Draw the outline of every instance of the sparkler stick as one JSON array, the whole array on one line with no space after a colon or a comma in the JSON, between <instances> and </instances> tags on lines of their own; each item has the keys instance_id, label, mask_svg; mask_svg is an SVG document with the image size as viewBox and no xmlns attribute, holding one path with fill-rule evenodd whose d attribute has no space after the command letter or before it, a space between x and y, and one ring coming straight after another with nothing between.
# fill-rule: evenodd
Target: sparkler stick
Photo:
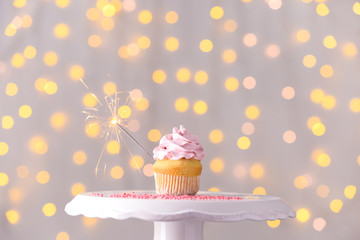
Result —
<instances>
[{"instance_id":1,"label":"sparkler stick","mask_svg":"<svg viewBox=\"0 0 360 240\"><path fill-rule=\"evenodd\" d=\"M153 157L139 142L124 128L123 127L120 123L114 119L114 121L116 121L116 124L127 136L141 148L152 160L153 158Z\"/></svg>"}]
</instances>

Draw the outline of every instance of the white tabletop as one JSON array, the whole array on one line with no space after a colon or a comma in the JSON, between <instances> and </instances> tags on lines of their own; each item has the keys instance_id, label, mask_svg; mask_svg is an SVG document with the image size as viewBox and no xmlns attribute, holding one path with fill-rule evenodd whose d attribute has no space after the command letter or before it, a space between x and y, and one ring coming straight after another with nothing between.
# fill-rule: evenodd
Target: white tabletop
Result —
<instances>
[{"instance_id":1,"label":"white tabletop","mask_svg":"<svg viewBox=\"0 0 360 240\"><path fill-rule=\"evenodd\" d=\"M147 199L112 197L117 194L130 193L134 193L139 195L146 194L156 195L154 191L138 191L128 190L126 191L113 191L93 192L83 193L78 195L70 202L66 205L65 210L71 216L82 215L89 217L110 218L121 220L131 218L136 218L151 221L159 221L163 222L170 221L179 221L190 218L204 221L227 222L246 220L267 220L284 219L290 217L295 217L295 213L281 198L273 196L238 193L210 192L200 192L196 195L203 195L233 197L239 197L242 199L234 199L228 200L224 199L196 200L154 199L149 198Z\"/></svg>"}]
</instances>

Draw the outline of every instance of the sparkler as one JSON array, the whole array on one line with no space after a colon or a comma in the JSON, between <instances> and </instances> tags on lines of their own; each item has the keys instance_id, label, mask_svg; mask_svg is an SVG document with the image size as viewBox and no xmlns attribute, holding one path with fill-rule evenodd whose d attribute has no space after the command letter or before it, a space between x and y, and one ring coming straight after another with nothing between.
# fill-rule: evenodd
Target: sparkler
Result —
<instances>
[{"instance_id":1,"label":"sparkler","mask_svg":"<svg viewBox=\"0 0 360 240\"><path fill-rule=\"evenodd\" d=\"M116 141L120 144L122 137L121 133L124 133L128 137L145 153L152 159L152 155L144 148L142 144L134 138L126 128L128 128L129 118L131 114L131 108L128 106L133 102L139 101L142 97L142 92L137 89L130 91L121 91L115 92L112 96L108 95L104 97L105 104L102 104L98 97L95 94L91 93L91 95L97 102L99 106L95 107L88 108L82 112L87 115L85 122L91 121L89 129L90 128L96 125L101 128L100 136L105 137L105 142L97 163L95 170L96 176L99 169L99 165L100 163L108 141L110 137L115 137ZM133 156L125 141L125 146L133 159ZM80 80L87 89L89 89L85 83L81 78ZM124 102L123 97L126 98ZM106 163L105 166L106 169Z\"/></svg>"}]
</instances>

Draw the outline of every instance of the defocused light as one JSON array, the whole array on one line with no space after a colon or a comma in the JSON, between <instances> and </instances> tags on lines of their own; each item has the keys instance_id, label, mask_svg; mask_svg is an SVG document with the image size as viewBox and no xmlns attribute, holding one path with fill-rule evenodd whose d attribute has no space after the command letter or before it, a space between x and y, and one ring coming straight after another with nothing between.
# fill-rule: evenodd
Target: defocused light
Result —
<instances>
[{"instance_id":1,"label":"defocused light","mask_svg":"<svg viewBox=\"0 0 360 240\"><path fill-rule=\"evenodd\" d=\"M48 150L48 146L44 138L39 136L35 136L30 139L29 146L30 150L37 154L41 155L45 154Z\"/></svg>"},{"instance_id":2,"label":"defocused light","mask_svg":"<svg viewBox=\"0 0 360 240\"><path fill-rule=\"evenodd\" d=\"M272 44L268 46L267 47L265 51L265 55L270 58L275 58L279 56L280 54L280 50L279 46L275 44Z\"/></svg>"},{"instance_id":3,"label":"defocused light","mask_svg":"<svg viewBox=\"0 0 360 240\"><path fill-rule=\"evenodd\" d=\"M117 154L119 153L121 148L120 143L114 140L112 140L108 142L106 146L106 149L108 153L113 154Z\"/></svg>"},{"instance_id":4,"label":"defocused light","mask_svg":"<svg viewBox=\"0 0 360 240\"><path fill-rule=\"evenodd\" d=\"M322 153L318 155L316 159L317 164L322 167L326 167L330 165L331 161L331 159L328 154L324 153Z\"/></svg>"},{"instance_id":5,"label":"defocused light","mask_svg":"<svg viewBox=\"0 0 360 240\"><path fill-rule=\"evenodd\" d=\"M337 46L337 42L335 38L333 37L335 36L329 35L327 36L323 39L323 44L326 48L331 49L335 48Z\"/></svg>"},{"instance_id":6,"label":"defocused light","mask_svg":"<svg viewBox=\"0 0 360 240\"><path fill-rule=\"evenodd\" d=\"M56 64L58 60L57 54L56 53L51 51L52 52L49 52L45 53L44 57L43 58L44 63L48 66L52 66L56 65Z\"/></svg>"},{"instance_id":7,"label":"defocused light","mask_svg":"<svg viewBox=\"0 0 360 240\"><path fill-rule=\"evenodd\" d=\"M79 65L73 65L69 70L69 75L72 79L77 80L78 80L84 77L84 73L85 73L83 68Z\"/></svg>"},{"instance_id":8,"label":"defocused light","mask_svg":"<svg viewBox=\"0 0 360 240\"><path fill-rule=\"evenodd\" d=\"M152 177L154 173L153 172L153 165L149 163L150 164L146 164L143 168L143 171L144 175L148 177Z\"/></svg>"},{"instance_id":9,"label":"defocused light","mask_svg":"<svg viewBox=\"0 0 360 240\"><path fill-rule=\"evenodd\" d=\"M307 122L307 125L309 129L313 129L311 128L315 125L314 124L321 122L320 118L316 116L313 116L309 118Z\"/></svg>"},{"instance_id":10,"label":"defocused light","mask_svg":"<svg viewBox=\"0 0 360 240\"><path fill-rule=\"evenodd\" d=\"M176 74L176 77L179 82L187 82L189 81L191 77L191 73L189 69L185 68L182 68L178 70Z\"/></svg>"},{"instance_id":11,"label":"defocused light","mask_svg":"<svg viewBox=\"0 0 360 240\"><path fill-rule=\"evenodd\" d=\"M19 178L23 178L22 179L27 177L29 175L29 171L27 167L23 165L22 165L18 167L17 167L16 171Z\"/></svg>"},{"instance_id":12,"label":"defocused light","mask_svg":"<svg viewBox=\"0 0 360 240\"><path fill-rule=\"evenodd\" d=\"M95 95L91 93L86 93L88 94L85 94L82 100L82 101L84 105L84 106L89 107L89 108L94 107L96 106L98 102L97 103L97 99Z\"/></svg>"},{"instance_id":13,"label":"defocused light","mask_svg":"<svg viewBox=\"0 0 360 240\"><path fill-rule=\"evenodd\" d=\"M212 41L208 39L205 39L201 41L199 45L200 50L204 52L209 52L213 49L213 45Z\"/></svg>"},{"instance_id":14,"label":"defocused light","mask_svg":"<svg viewBox=\"0 0 360 240\"><path fill-rule=\"evenodd\" d=\"M252 33L250 33L246 34L243 38L243 42L245 46L250 47L254 47L257 43L257 39L256 35Z\"/></svg>"},{"instance_id":15,"label":"defocused light","mask_svg":"<svg viewBox=\"0 0 360 240\"><path fill-rule=\"evenodd\" d=\"M116 11L115 7L111 4L108 4L104 6L102 10L103 15L106 17L110 17L115 16L113 15L117 12Z\"/></svg>"},{"instance_id":16,"label":"defocused light","mask_svg":"<svg viewBox=\"0 0 360 240\"><path fill-rule=\"evenodd\" d=\"M257 179L261 179L263 177L265 169L264 171L264 168L262 164L255 163L257 164L253 164L250 169L250 174L252 178Z\"/></svg>"},{"instance_id":17,"label":"defocused light","mask_svg":"<svg viewBox=\"0 0 360 240\"><path fill-rule=\"evenodd\" d=\"M12 66L16 68L20 68L24 65L25 61L25 59L22 54L18 53L15 53L12 58L11 63Z\"/></svg>"},{"instance_id":18,"label":"defocused light","mask_svg":"<svg viewBox=\"0 0 360 240\"><path fill-rule=\"evenodd\" d=\"M322 218L316 218L315 220L314 218L313 224L313 228L317 231L322 231L326 225L326 221Z\"/></svg>"},{"instance_id":19,"label":"defocused light","mask_svg":"<svg viewBox=\"0 0 360 240\"><path fill-rule=\"evenodd\" d=\"M243 85L245 89L246 87L246 89L250 90L254 88L255 88L256 84L256 82L255 78L251 76L248 76L244 78L243 81Z\"/></svg>"},{"instance_id":20,"label":"defocused light","mask_svg":"<svg viewBox=\"0 0 360 240\"><path fill-rule=\"evenodd\" d=\"M57 0L55 1L57 6L61 8L64 8L68 6L70 2L70 0Z\"/></svg>"},{"instance_id":21,"label":"defocused light","mask_svg":"<svg viewBox=\"0 0 360 240\"><path fill-rule=\"evenodd\" d=\"M315 66L317 61L315 57L316 56L314 56L310 54L309 54L305 56L304 55L303 62L304 66L308 68L311 68Z\"/></svg>"},{"instance_id":22,"label":"defocused light","mask_svg":"<svg viewBox=\"0 0 360 240\"><path fill-rule=\"evenodd\" d=\"M98 123L96 122L89 122L85 127L85 131L87 135L88 136L94 138L98 136L100 132L100 127Z\"/></svg>"},{"instance_id":23,"label":"defocused light","mask_svg":"<svg viewBox=\"0 0 360 240\"><path fill-rule=\"evenodd\" d=\"M154 142L158 142L160 140L161 136L161 132L157 129L152 129L148 132L147 136L150 141Z\"/></svg>"},{"instance_id":24,"label":"defocused light","mask_svg":"<svg viewBox=\"0 0 360 240\"><path fill-rule=\"evenodd\" d=\"M355 196L357 188L355 187L357 186L352 185L348 185L344 190L344 194L346 198L351 199L353 199L354 195Z\"/></svg>"},{"instance_id":25,"label":"defocused light","mask_svg":"<svg viewBox=\"0 0 360 240\"><path fill-rule=\"evenodd\" d=\"M188 100L186 98L182 97L181 97L177 99L176 100L174 106L176 110L176 111L180 112L184 112L188 110L189 104Z\"/></svg>"},{"instance_id":26,"label":"defocused light","mask_svg":"<svg viewBox=\"0 0 360 240\"><path fill-rule=\"evenodd\" d=\"M319 136L323 136L321 135L325 134L326 130L325 126L320 122L315 124L314 124L312 128L312 131L314 135Z\"/></svg>"},{"instance_id":27,"label":"defocused light","mask_svg":"<svg viewBox=\"0 0 360 240\"><path fill-rule=\"evenodd\" d=\"M153 81L156 83L160 84L166 81L166 74L163 70L157 69L159 70L154 71L152 77Z\"/></svg>"},{"instance_id":28,"label":"defocused light","mask_svg":"<svg viewBox=\"0 0 360 240\"><path fill-rule=\"evenodd\" d=\"M91 8L87 10L86 15L87 19L91 21L94 21L98 19L100 15L99 11L97 11L99 10L95 8Z\"/></svg>"},{"instance_id":29,"label":"defocused light","mask_svg":"<svg viewBox=\"0 0 360 240\"><path fill-rule=\"evenodd\" d=\"M319 3L321 4L318 4L316 10L317 14L321 16L325 16L329 14L329 10L327 6L323 3Z\"/></svg>"},{"instance_id":30,"label":"defocused light","mask_svg":"<svg viewBox=\"0 0 360 240\"><path fill-rule=\"evenodd\" d=\"M245 150L249 148L251 144L251 142L249 138L245 136L241 137L240 137L237 142L237 145L240 149Z\"/></svg>"},{"instance_id":31,"label":"defocused light","mask_svg":"<svg viewBox=\"0 0 360 240\"><path fill-rule=\"evenodd\" d=\"M114 27L115 24L113 19L109 18L104 18L101 23L101 26L103 30L107 31L111 31Z\"/></svg>"},{"instance_id":32,"label":"defocused light","mask_svg":"<svg viewBox=\"0 0 360 240\"><path fill-rule=\"evenodd\" d=\"M266 191L265 188L261 187L257 187L253 190L253 194L258 195L266 195Z\"/></svg>"},{"instance_id":33,"label":"defocused light","mask_svg":"<svg viewBox=\"0 0 360 240\"><path fill-rule=\"evenodd\" d=\"M25 118L29 118L32 114L32 110L30 106L28 105L23 105L19 108L18 112L20 117Z\"/></svg>"},{"instance_id":34,"label":"defocused light","mask_svg":"<svg viewBox=\"0 0 360 240\"><path fill-rule=\"evenodd\" d=\"M146 108L147 110L149 106L149 102L147 98L144 97L142 98L137 102L135 104L136 109L142 111L146 110Z\"/></svg>"},{"instance_id":35,"label":"defocused light","mask_svg":"<svg viewBox=\"0 0 360 240\"><path fill-rule=\"evenodd\" d=\"M30 45L26 46L23 53L25 58L30 59L32 59L36 56L37 52L35 47L33 46Z\"/></svg>"},{"instance_id":36,"label":"defocused light","mask_svg":"<svg viewBox=\"0 0 360 240\"><path fill-rule=\"evenodd\" d=\"M138 18L139 22L143 24L147 24L151 22L152 20L152 14L151 12L147 10L144 10L140 12L138 16Z\"/></svg>"},{"instance_id":37,"label":"defocused light","mask_svg":"<svg viewBox=\"0 0 360 240\"><path fill-rule=\"evenodd\" d=\"M27 28L31 26L32 24L32 20L31 16L27 15L24 15L22 19L22 26L23 28Z\"/></svg>"},{"instance_id":38,"label":"defocused light","mask_svg":"<svg viewBox=\"0 0 360 240\"><path fill-rule=\"evenodd\" d=\"M339 211L342 209L343 203L340 199L335 199L331 201L330 206L331 211L333 211L335 213L341 212Z\"/></svg>"},{"instance_id":39,"label":"defocused light","mask_svg":"<svg viewBox=\"0 0 360 240\"><path fill-rule=\"evenodd\" d=\"M88 41L88 45L91 47L95 48L100 46L102 41L100 36L95 34L90 36L89 35Z\"/></svg>"},{"instance_id":40,"label":"defocused light","mask_svg":"<svg viewBox=\"0 0 360 240\"><path fill-rule=\"evenodd\" d=\"M323 100L325 96L325 94L323 90L321 89L314 89L313 91L312 89L311 96L310 94L311 100L315 103L321 103Z\"/></svg>"},{"instance_id":41,"label":"defocused light","mask_svg":"<svg viewBox=\"0 0 360 240\"><path fill-rule=\"evenodd\" d=\"M52 203L48 203L44 205L42 209L43 214L48 217L49 217L53 216L56 212L56 206Z\"/></svg>"},{"instance_id":42,"label":"defocused light","mask_svg":"<svg viewBox=\"0 0 360 240\"><path fill-rule=\"evenodd\" d=\"M325 185L319 185L317 188L317 195L322 198L326 198L328 195L330 191L329 187Z\"/></svg>"},{"instance_id":43,"label":"defocused light","mask_svg":"<svg viewBox=\"0 0 360 240\"><path fill-rule=\"evenodd\" d=\"M14 0L13 2L13 6L17 8L21 8L25 6L27 2L27 0Z\"/></svg>"},{"instance_id":44,"label":"defocused light","mask_svg":"<svg viewBox=\"0 0 360 240\"><path fill-rule=\"evenodd\" d=\"M296 140L296 135L294 131L290 130L289 130L285 132L284 131L283 138L284 142L285 142L289 144L291 144L295 142Z\"/></svg>"},{"instance_id":45,"label":"defocused light","mask_svg":"<svg viewBox=\"0 0 360 240\"><path fill-rule=\"evenodd\" d=\"M6 95L11 96L15 96L17 94L18 90L18 86L14 83L8 83L6 87Z\"/></svg>"},{"instance_id":46,"label":"defocused light","mask_svg":"<svg viewBox=\"0 0 360 240\"><path fill-rule=\"evenodd\" d=\"M57 91L57 85L56 83L52 81L47 81L44 87L45 94L46 93L50 95L52 95L56 93Z\"/></svg>"},{"instance_id":47,"label":"defocused light","mask_svg":"<svg viewBox=\"0 0 360 240\"><path fill-rule=\"evenodd\" d=\"M245 114L247 118L253 120L257 119L260 113L260 112L257 106L253 105L249 106L248 106L245 111Z\"/></svg>"},{"instance_id":48,"label":"defocused light","mask_svg":"<svg viewBox=\"0 0 360 240\"><path fill-rule=\"evenodd\" d=\"M300 222L304 223L308 221L310 217L310 213L308 209L303 208L296 210L296 219Z\"/></svg>"},{"instance_id":49,"label":"defocused light","mask_svg":"<svg viewBox=\"0 0 360 240\"><path fill-rule=\"evenodd\" d=\"M82 165L86 162L87 158L87 156L85 152L81 151L78 151L74 153L73 158L74 163L78 165Z\"/></svg>"},{"instance_id":50,"label":"defocused light","mask_svg":"<svg viewBox=\"0 0 360 240\"><path fill-rule=\"evenodd\" d=\"M15 210L9 210L7 211L6 212L6 217L10 224L17 224L20 218L20 217L19 213Z\"/></svg>"},{"instance_id":51,"label":"defocused light","mask_svg":"<svg viewBox=\"0 0 360 240\"><path fill-rule=\"evenodd\" d=\"M357 48L354 43L348 43L344 45L342 51L343 49L343 54L348 57L352 57L356 55L357 53Z\"/></svg>"},{"instance_id":52,"label":"defocused light","mask_svg":"<svg viewBox=\"0 0 360 240\"><path fill-rule=\"evenodd\" d=\"M299 30L296 34L296 38L299 42L304 43L308 41L309 41L309 40L311 36L308 30L304 29Z\"/></svg>"},{"instance_id":53,"label":"defocused light","mask_svg":"<svg viewBox=\"0 0 360 240\"><path fill-rule=\"evenodd\" d=\"M118 109L118 112L117 112L120 117L124 119L129 118L131 115L132 111L130 107L126 105L122 105L124 106L120 106Z\"/></svg>"},{"instance_id":54,"label":"defocused light","mask_svg":"<svg viewBox=\"0 0 360 240\"><path fill-rule=\"evenodd\" d=\"M220 158L215 158L211 160L210 165L210 169L215 173L219 173L223 171L224 167L224 161Z\"/></svg>"},{"instance_id":55,"label":"defocused light","mask_svg":"<svg viewBox=\"0 0 360 240\"><path fill-rule=\"evenodd\" d=\"M120 166L114 166L111 170L111 174L112 178L117 179L121 179L123 177L124 173L124 171L122 167Z\"/></svg>"},{"instance_id":56,"label":"defocused light","mask_svg":"<svg viewBox=\"0 0 360 240\"><path fill-rule=\"evenodd\" d=\"M273 10L277 10L281 8L282 4L282 0L268 0L267 3L268 1L268 6Z\"/></svg>"},{"instance_id":57,"label":"defocused light","mask_svg":"<svg viewBox=\"0 0 360 240\"><path fill-rule=\"evenodd\" d=\"M5 173L1 172L0 175L0 186L2 187L7 185L9 181L8 175Z\"/></svg>"},{"instance_id":58,"label":"defocused light","mask_svg":"<svg viewBox=\"0 0 360 240\"><path fill-rule=\"evenodd\" d=\"M50 174L46 171L41 171L37 174L36 178L37 182L41 184L45 184L49 182L50 178Z\"/></svg>"},{"instance_id":59,"label":"defocused light","mask_svg":"<svg viewBox=\"0 0 360 240\"><path fill-rule=\"evenodd\" d=\"M333 96L329 95L326 95L322 100L321 104L323 108L327 109L328 110L333 109L336 105L336 100Z\"/></svg>"},{"instance_id":60,"label":"defocused light","mask_svg":"<svg viewBox=\"0 0 360 240\"><path fill-rule=\"evenodd\" d=\"M212 130L209 134L209 139L211 142L216 144L222 142L223 138L223 133L222 131L218 129L216 129Z\"/></svg>"},{"instance_id":61,"label":"defocused light","mask_svg":"<svg viewBox=\"0 0 360 240\"><path fill-rule=\"evenodd\" d=\"M70 240L70 238L67 232L59 232L56 237L56 240Z\"/></svg>"},{"instance_id":62,"label":"defocused light","mask_svg":"<svg viewBox=\"0 0 360 240\"><path fill-rule=\"evenodd\" d=\"M197 71L194 76L195 82L200 85L201 85L205 84L208 80L208 75L205 71L199 70L201 71Z\"/></svg>"},{"instance_id":63,"label":"defocused light","mask_svg":"<svg viewBox=\"0 0 360 240\"><path fill-rule=\"evenodd\" d=\"M353 12L358 15L360 15L360 3L359 2L355 2L353 5Z\"/></svg>"},{"instance_id":64,"label":"defocused light","mask_svg":"<svg viewBox=\"0 0 360 240\"><path fill-rule=\"evenodd\" d=\"M63 129L65 126L67 122L67 118L66 114L61 112L56 112L58 113L54 113L51 117L50 122L53 128L58 129Z\"/></svg>"},{"instance_id":65,"label":"defocused light","mask_svg":"<svg viewBox=\"0 0 360 240\"><path fill-rule=\"evenodd\" d=\"M354 98L350 101L349 106L349 107L352 112L359 113L360 111L360 98Z\"/></svg>"},{"instance_id":66,"label":"defocused light","mask_svg":"<svg viewBox=\"0 0 360 240\"><path fill-rule=\"evenodd\" d=\"M299 189L303 189L309 186L309 182L307 177L302 175L301 176L297 176L294 180L294 186Z\"/></svg>"},{"instance_id":67,"label":"defocused light","mask_svg":"<svg viewBox=\"0 0 360 240\"><path fill-rule=\"evenodd\" d=\"M228 49L223 52L222 57L223 61L227 63L232 63L237 59L237 55L235 51L231 49Z\"/></svg>"},{"instance_id":68,"label":"defocused light","mask_svg":"<svg viewBox=\"0 0 360 240\"><path fill-rule=\"evenodd\" d=\"M235 177L240 179L246 177L247 173L247 170L245 166L241 164L237 164L233 169L233 174Z\"/></svg>"},{"instance_id":69,"label":"defocused light","mask_svg":"<svg viewBox=\"0 0 360 240\"><path fill-rule=\"evenodd\" d=\"M129 162L131 168L136 169L140 169L142 168L144 164L144 160L141 156L137 155L136 155L132 157Z\"/></svg>"},{"instance_id":70,"label":"defocused light","mask_svg":"<svg viewBox=\"0 0 360 240\"><path fill-rule=\"evenodd\" d=\"M66 24L62 23L60 23L56 25L54 29L54 35L58 38L62 39L66 38L69 34L69 28Z\"/></svg>"},{"instance_id":71,"label":"defocused light","mask_svg":"<svg viewBox=\"0 0 360 240\"><path fill-rule=\"evenodd\" d=\"M13 127L14 123L14 121L12 117L7 115L8 116L3 116L2 119L2 128L5 129L11 129Z\"/></svg>"},{"instance_id":72,"label":"defocused light","mask_svg":"<svg viewBox=\"0 0 360 240\"><path fill-rule=\"evenodd\" d=\"M13 202L20 202L23 198L23 194L21 190L17 188L10 188L8 191L9 199Z\"/></svg>"},{"instance_id":73,"label":"defocused light","mask_svg":"<svg viewBox=\"0 0 360 240\"><path fill-rule=\"evenodd\" d=\"M72 185L71 190L72 195L75 196L86 191L86 190L85 186L81 183L76 183Z\"/></svg>"},{"instance_id":74,"label":"defocused light","mask_svg":"<svg viewBox=\"0 0 360 240\"><path fill-rule=\"evenodd\" d=\"M212 18L217 20L222 18L224 14L224 12L223 8L219 6L217 6L213 7L210 11L210 15Z\"/></svg>"},{"instance_id":75,"label":"defocused light","mask_svg":"<svg viewBox=\"0 0 360 240\"><path fill-rule=\"evenodd\" d=\"M280 220L278 219L274 220L267 220L267 225L271 228L277 228L280 224Z\"/></svg>"},{"instance_id":76,"label":"defocused light","mask_svg":"<svg viewBox=\"0 0 360 240\"><path fill-rule=\"evenodd\" d=\"M220 189L216 187L212 187L207 190L210 192L220 192Z\"/></svg>"},{"instance_id":77,"label":"defocused light","mask_svg":"<svg viewBox=\"0 0 360 240\"><path fill-rule=\"evenodd\" d=\"M242 124L241 129L242 133L246 135L252 135L254 133L255 129L254 125L250 122L244 122L246 123Z\"/></svg>"},{"instance_id":78,"label":"defocused light","mask_svg":"<svg viewBox=\"0 0 360 240\"><path fill-rule=\"evenodd\" d=\"M226 79L225 83L225 87L227 90L233 92L231 91L236 91L238 89L239 85L239 81L234 77L229 77L231 78Z\"/></svg>"},{"instance_id":79,"label":"defocused light","mask_svg":"<svg viewBox=\"0 0 360 240\"><path fill-rule=\"evenodd\" d=\"M333 74L333 70L332 66L328 65L323 65L322 67L321 65L320 72L321 76L323 76L325 78L330 78Z\"/></svg>"},{"instance_id":80,"label":"defocused light","mask_svg":"<svg viewBox=\"0 0 360 240\"><path fill-rule=\"evenodd\" d=\"M165 21L170 24L173 24L177 22L178 20L178 14L174 11L170 11L166 13L165 17Z\"/></svg>"},{"instance_id":81,"label":"defocused light","mask_svg":"<svg viewBox=\"0 0 360 240\"><path fill-rule=\"evenodd\" d=\"M224 27L227 32L234 32L237 28L237 24L235 20L228 20L224 23Z\"/></svg>"},{"instance_id":82,"label":"defocused light","mask_svg":"<svg viewBox=\"0 0 360 240\"><path fill-rule=\"evenodd\" d=\"M193 106L193 109L196 114L202 115L206 113L208 109L208 106L206 102L202 100L199 100L195 102Z\"/></svg>"},{"instance_id":83,"label":"defocused light","mask_svg":"<svg viewBox=\"0 0 360 240\"><path fill-rule=\"evenodd\" d=\"M83 224L87 227L91 227L95 225L97 221L97 218L90 218L83 216Z\"/></svg>"},{"instance_id":84,"label":"defocused light","mask_svg":"<svg viewBox=\"0 0 360 240\"><path fill-rule=\"evenodd\" d=\"M138 46L142 49L146 49L150 47L151 43L150 37L149 39L147 36L141 36L137 41Z\"/></svg>"},{"instance_id":85,"label":"defocused light","mask_svg":"<svg viewBox=\"0 0 360 240\"><path fill-rule=\"evenodd\" d=\"M176 51L179 47L179 42L177 38L173 37L170 37L166 39L165 44L164 44L166 49L171 52L172 52Z\"/></svg>"},{"instance_id":86,"label":"defocused light","mask_svg":"<svg viewBox=\"0 0 360 240\"><path fill-rule=\"evenodd\" d=\"M139 54L140 52L140 47L135 43L130 43L127 47L128 54L131 56L135 56Z\"/></svg>"},{"instance_id":87,"label":"defocused light","mask_svg":"<svg viewBox=\"0 0 360 240\"><path fill-rule=\"evenodd\" d=\"M6 155L8 153L9 149L8 144L5 142L0 142L0 156Z\"/></svg>"},{"instance_id":88,"label":"defocused light","mask_svg":"<svg viewBox=\"0 0 360 240\"><path fill-rule=\"evenodd\" d=\"M288 87L284 87L282 90L282 94L281 92L283 98L287 100L292 100L290 99L294 98L295 94L295 92L294 88L293 88L289 86Z\"/></svg>"}]
</instances>

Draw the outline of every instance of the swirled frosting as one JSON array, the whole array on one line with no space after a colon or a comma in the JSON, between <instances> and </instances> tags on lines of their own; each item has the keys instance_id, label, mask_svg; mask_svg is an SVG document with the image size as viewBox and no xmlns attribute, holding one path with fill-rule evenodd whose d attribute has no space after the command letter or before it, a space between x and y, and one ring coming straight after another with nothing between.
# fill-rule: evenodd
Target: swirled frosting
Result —
<instances>
[{"instance_id":1,"label":"swirled frosting","mask_svg":"<svg viewBox=\"0 0 360 240\"><path fill-rule=\"evenodd\" d=\"M153 150L154 155L153 156L155 160L164 160L169 159L174 160L178 160L183 158L188 159L194 158L195 159L200 160L204 157L205 153L202 147L199 142L199 138L197 136L190 134L181 124L178 130L175 126L172 134L167 134L160 139L159 146Z\"/></svg>"}]
</instances>

